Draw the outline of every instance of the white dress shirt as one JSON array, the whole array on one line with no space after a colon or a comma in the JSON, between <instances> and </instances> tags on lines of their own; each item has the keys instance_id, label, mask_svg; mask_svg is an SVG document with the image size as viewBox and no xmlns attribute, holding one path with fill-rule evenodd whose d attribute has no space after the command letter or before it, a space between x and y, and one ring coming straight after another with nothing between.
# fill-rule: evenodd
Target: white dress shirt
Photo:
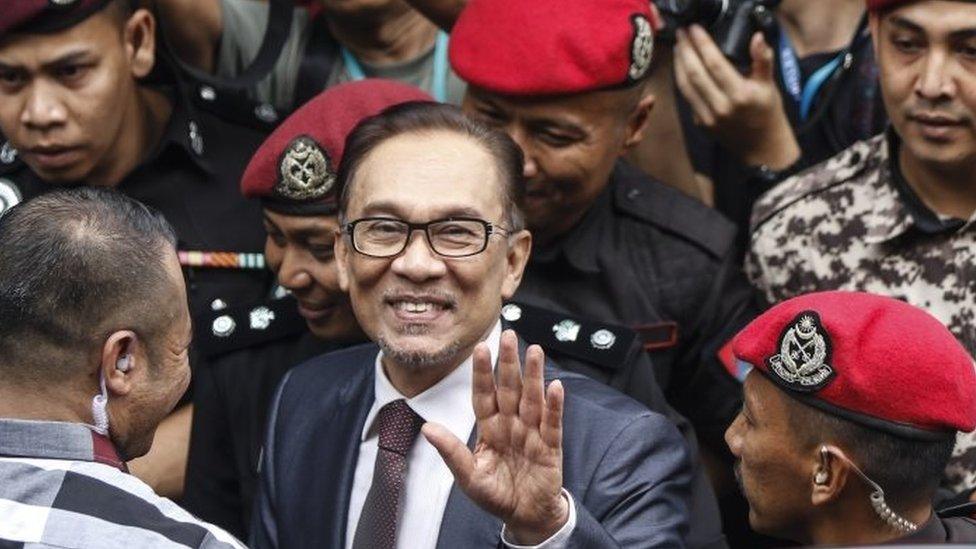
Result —
<instances>
[{"instance_id":1,"label":"white dress shirt","mask_svg":"<svg viewBox=\"0 0 976 549\"><path fill-rule=\"evenodd\" d=\"M398 524L397 549L435 549L445 509L454 481L453 476L435 448L420 433L407 457L407 471ZM473 370L473 359L469 356L461 365L439 382L419 395L406 400L409 406L425 420L441 424L462 441L467 442L475 425L475 417L471 401ZM372 481L378 445L378 434L373 424L380 409L389 402L405 398L390 382L382 368L382 350L375 360L375 400L367 416L362 435L350 499L345 542L345 548L351 549L362 510ZM561 530L536 548L542 549L559 549L564 547L576 524L576 511L571 497L564 489L563 493L570 505L570 518ZM494 364L498 354L502 326L499 320L486 340ZM523 548L502 538L506 545L518 549Z\"/></svg>"}]
</instances>

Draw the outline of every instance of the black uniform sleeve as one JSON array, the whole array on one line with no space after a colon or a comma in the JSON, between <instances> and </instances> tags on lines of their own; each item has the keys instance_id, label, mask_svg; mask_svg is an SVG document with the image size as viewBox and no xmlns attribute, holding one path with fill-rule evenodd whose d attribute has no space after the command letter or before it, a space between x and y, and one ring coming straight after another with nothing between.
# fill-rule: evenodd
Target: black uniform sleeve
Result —
<instances>
[{"instance_id":1,"label":"black uniform sleeve","mask_svg":"<svg viewBox=\"0 0 976 549\"><path fill-rule=\"evenodd\" d=\"M240 483L234 465L233 444L231 438L231 423L217 379L214 368L205 366L195 370L196 384L193 400L194 404L193 421L183 503L188 510L206 521L215 523L241 539L246 539L246 529L243 523L242 495Z\"/></svg>"}]
</instances>

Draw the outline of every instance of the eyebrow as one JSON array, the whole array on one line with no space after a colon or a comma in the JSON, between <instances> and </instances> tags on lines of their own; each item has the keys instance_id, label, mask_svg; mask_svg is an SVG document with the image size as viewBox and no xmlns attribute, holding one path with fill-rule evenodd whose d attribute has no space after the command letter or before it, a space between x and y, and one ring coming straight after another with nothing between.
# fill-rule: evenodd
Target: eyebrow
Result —
<instances>
[{"instance_id":1,"label":"eyebrow","mask_svg":"<svg viewBox=\"0 0 976 549\"><path fill-rule=\"evenodd\" d=\"M56 67L88 61L93 54L89 49L85 48L75 50L71 51L53 60L42 63L41 67L45 70L49 70ZM0 61L0 70L23 70L27 69L23 65L11 64Z\"/></svg>"},{"instance_id":2,"label":"eyebrow","mask_svg":"<svg viewBox=\"0 0 976 549\"><path fill-rule=\"evenodd\" d=\"M483 213L471 207L458 205L456 206L448 206L442 209L437 209L430 219L438 219L454 217L472 217L480 219L486 217ZM367 204L363 211L364 216L378 215L387 214L400 217L401 208L399 204L387 201L379 201Z\"/></svg>"},{"instance_id":3,"label":"eyebrow","mask_svg":"<svg viewBox=\"0 0 976 549\"><path fill-rule=\"evenodd\" d=\"M903 16L897 15L892 15L889 20L890 23L905 30L926 34L926 30L920 25ZM952 31L948 34L953 40L965 39L976 36L976 28L965 28Z\"/></svg>"}]
</instances>

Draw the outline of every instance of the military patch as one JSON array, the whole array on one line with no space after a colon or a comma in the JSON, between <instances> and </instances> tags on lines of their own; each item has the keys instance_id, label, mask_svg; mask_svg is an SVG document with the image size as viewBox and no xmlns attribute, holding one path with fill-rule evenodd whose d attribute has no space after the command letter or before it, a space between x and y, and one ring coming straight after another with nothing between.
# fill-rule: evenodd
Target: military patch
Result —
<instances>
[{"instance_id":1,"label":"military patch","mask_svg":"<svg viewBox=\"0 0 976 549\"><path fill-rule=\"evenodd\" d=\"M634 36L631 48L631 62L628 73L629 78L634 81L641 79L647 72L651 64L654 42L653 30L650 22L644 15L636 14L631 19L634 29Z\"/></svg>"},{"instance_id":2,"label":"military patch","mask_svg":"<svg viewBox=\"0 0 976 549\"><path fill-rule=\"evenodd\" d=\"M767 362L773 374L784 384L791 389L802 392L813 392L819 390L833 379L835 372L828 363L831 355L831 347L829 335L823 327L819 315L813 311L805 311L796 316L781 334L779 341L779 353L768 358Z\"/></svg>"},{"instance_id":3,"label":"military patch","mask_svg":"<svg viewBox=\"0 0 976 549\"><path fill-rule=\"evenodd\" d=\"M18 189L13 182L7 179L0 179L0 216L18 204L22 201L22 197Z\"/></svg>"},{"instance_id":4,"label":"military patch","mask_svg":"<svg viewBox=\"0 0 976 549\"><path fill-rule=\"evenodd\" d=\"M326 151L315 141L307 136L301 136L293 140L283 154L279 164L280 179L275 188L275 192L284 197L294 200L306 200L320 198L328 194L332 189L336 181L336 175Z\"/></svg>"}]
</instances>

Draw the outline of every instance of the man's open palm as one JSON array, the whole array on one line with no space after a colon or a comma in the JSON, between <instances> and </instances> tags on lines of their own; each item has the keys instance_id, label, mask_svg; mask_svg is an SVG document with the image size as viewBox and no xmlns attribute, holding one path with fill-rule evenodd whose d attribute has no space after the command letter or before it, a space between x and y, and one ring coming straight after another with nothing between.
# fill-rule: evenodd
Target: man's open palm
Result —
<instances>
[{"instance_id":1,"label":"man's open palm","mask_svg":"<svg viewBox=\"0 0 976 549\"><path fill-rule=\"evenodd\" d=\"M568 518L568 502L562 496L562 420L564 395L561 383L554 380L546 390L544 383L544 353L539 346L530 346L526 353L524 375L520 366L517 337L511 330L502 334L497 367L497 385L493 374L490 354L486 344L480 343L474 351L472 398L478 437L474 452L442 426L428 422L423 429L424 435L438 451L452 472L460 488L477 504L503 521L519 543L535 544L545 540L561 528Z\"/></svg>"}]
</instances>

